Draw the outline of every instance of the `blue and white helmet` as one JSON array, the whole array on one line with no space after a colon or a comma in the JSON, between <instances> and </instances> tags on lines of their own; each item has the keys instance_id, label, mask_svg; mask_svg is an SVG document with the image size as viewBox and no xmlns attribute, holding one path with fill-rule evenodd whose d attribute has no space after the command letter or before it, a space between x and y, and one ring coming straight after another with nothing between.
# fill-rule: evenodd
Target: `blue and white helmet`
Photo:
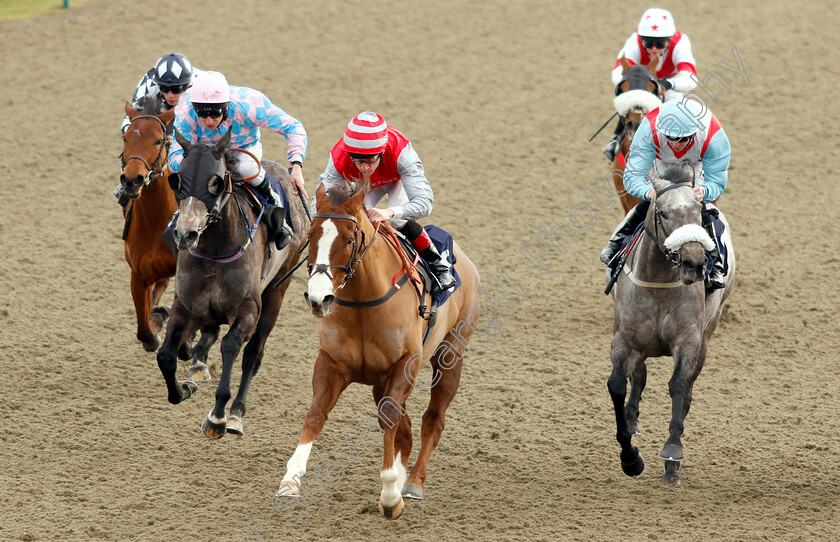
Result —
<instances>
[{"instance_id":1,"label":"blue and white helmet","mask_svg":"<svg viewBox=\"0 0 840 542\"><path fill-rule=\"evenodd\" d=\"M170 53L161 57L158 61L153 71L153 82L159 85L172 86L185 85L191 82L193 68L186 57L178 53Z\"/></svg>"},{"instance_id":2,"label":"blue and white helmet","mask_svg":"<svg viewBox=\"0 0 840 542\"><path fill-rule=\"evenodd\" d=\"M656 123L656 127L657 131L667 137L676 138L691 136L696 133L700 124L700 120L704 112L702 106L698 103L692 100L682 100L678 98L668 101L660 107Z\"/></svg>"}]
</instances>

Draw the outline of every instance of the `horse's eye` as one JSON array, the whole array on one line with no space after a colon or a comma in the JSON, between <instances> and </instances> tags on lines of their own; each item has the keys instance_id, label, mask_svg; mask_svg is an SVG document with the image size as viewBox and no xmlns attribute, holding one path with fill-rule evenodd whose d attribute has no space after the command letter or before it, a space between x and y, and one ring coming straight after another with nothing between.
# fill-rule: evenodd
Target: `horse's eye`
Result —
<instances>
[{"instance_id":1,"label":"horse's eye","mask_svg":"<svg viewBox=\"0 0 840 542\"><path fill-rule=\"evenodd\" d=\"M352 243L353 242L353 238L349 238L346 244L346 246L350 246Z\"/></svg>"},{"instance_id":2,"label":"horse's eye","mask_svg":"<svg viewBox=\"0 0 840 542\"><path fill-rule=\"evenodd\" d=\"M156 141L155 145L159 145L158 146L163 144L164 140L162 139L160 139Z\"/></svg>"},{"instance_id":3,"label":"horse's eye","mask_svg":"<svg viewBox=\"0 0 840 542\"><path fill-rule=\"evenodd\" d=\"M660 215L663 220L667 220L668 218L667 214L664 212L660 212Z\"/></svg>"}]
</instances>

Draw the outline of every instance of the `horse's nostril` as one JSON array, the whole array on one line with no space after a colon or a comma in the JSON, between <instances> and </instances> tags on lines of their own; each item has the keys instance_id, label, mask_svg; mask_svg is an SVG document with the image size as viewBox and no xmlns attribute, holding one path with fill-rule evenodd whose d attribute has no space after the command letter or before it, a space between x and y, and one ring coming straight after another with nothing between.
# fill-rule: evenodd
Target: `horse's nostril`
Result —
<instances>
[{"instance_id":1,"label":"horse's nostril","mask_svg":"<svg viewBox=\"0 0 840 542\"><path fill-rule=\"evenodd\" d=\"M198 232L194 231L192 231L187 234L186 238L185 238L187 243L191 244L197 241L198 237Z\"/></svg>"},{"instance_id":2,"label":"horse's nostril","mask_svg":"<svg viewBox=\"0 0 840 542\"><path fill-rule=\"evenodd\" d=\"M323 300L322 304L324 308L329 307L334 300L335 296L331 294L330 294L326 296L325 296Z\"/></svg>"}]
</instances>

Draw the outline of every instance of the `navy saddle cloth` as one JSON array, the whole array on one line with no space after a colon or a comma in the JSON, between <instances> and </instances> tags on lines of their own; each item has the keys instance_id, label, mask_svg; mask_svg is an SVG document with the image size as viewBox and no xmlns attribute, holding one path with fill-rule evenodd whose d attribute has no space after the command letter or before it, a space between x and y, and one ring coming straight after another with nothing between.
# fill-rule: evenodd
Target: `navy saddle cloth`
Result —
<instances>
[{"instance_id":1,"label":"navy saddle cloth","mask_svg":"<svg viewBox=\"0 0 840 542\"><path fill-rule=\"evenodd\" d=\"M454 241L451 235L443 229L433 225L428 225L424 227L441 256L446 259L452 266L452 272L456 282L455 286L432 295L432 303L435 307L443 305L451 294L461 286L462 282L454 266L457 261L454 255L453 246ZM408 240L403 236L397 232L403 243L403 245L412 260L417 252ZM423 258L419 258L418 264L422 266L428 276L432 277L434 276L428 264Z\"/></svg>"}]
</instances>

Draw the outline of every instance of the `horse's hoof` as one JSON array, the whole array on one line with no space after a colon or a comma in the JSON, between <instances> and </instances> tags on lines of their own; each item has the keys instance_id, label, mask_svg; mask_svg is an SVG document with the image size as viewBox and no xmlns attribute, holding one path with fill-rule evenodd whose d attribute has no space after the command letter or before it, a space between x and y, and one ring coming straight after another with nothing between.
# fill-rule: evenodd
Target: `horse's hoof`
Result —
<instances>
[{"instance_id":1,"label":"horse's hoof","mask_svg":"<svg viewBox=\"0 0 840 542\"><path fill-rule=\"evenodd\" d=\"M278 490L274 493L274 497L300 497L300 487L296 482L292 481L282 482Z\"/></svg>"},{"instance_id":2,"label":"horse's hoof","mask_svg":"<svg viewBox=\"0 0 840 542\"><path fill-rule=\"evenodd\" d=\"M422 486L416 484L410 483L406 483L403 487L401 493L404 498L407 498L419 500L423 500L424 499Z\"/></svg>"},{"instance_id":3,"label":"horse's hoof","mask_svg":"<svg viewBox=\"0 0 840 542\"><path fill-rule=\"evenodd\" d=\"M241 418L231 415L228 419L226 425L226 432L238 435L243 435L243 424Z\"/></svg>"},{"instance_id":4,"label":"horse's hoof","mask_svg":"<svg viewBox=\"0 0 840 542\"><path fill-rule=\"evenodd\" d=\"M382 516L387 519L394 520L399 518L402 514L404 510L404 501L402 497L401 497L399 502L394 506L384 506L380 500L379 505L379 509Z\"/></svg>"},{"instance_id":5,"label":"horse's hoof","mask_svg":"<svg viewBox=\"0 0 840 542\"><path fill-rule=\"evenodd\" d=\"M215 439L219 439L223 437L226 431L225 423L217 424L210 421L207 417L202 424L201 429L205 436Z\"/></svg>"},{"instance_id":6,"label":"horse's hoof","mask_svg":"<svg viewBox=\"0 0 840 542\"><path fill-rule=\"evenodd\" d=\"M622 453L621 462L622 471L627 475L632 477L639 476L644 470L645 465L640 453L638 452L638 448L634 447L632 451L636 456L626 461Z\"/></svg>"},{"instance_id":7,"label":"horse's hoof","mask_svg":"<svg viewBox=\"0 0 840 542\"><path fill-rule=\"evenodd\" d=\"M145 351L150 352L155 352L159 348L162 343L162 339L157 334L151 342L143 342L142 344Z\"/></svg>"},{"instance_id":8,"label":"horse's hoof","mask_svg":"<svg viewBox=\"0 0 840 542\"><path fill-rule=\"evenodd\" d=\"M197 367L195 365L190 368L188 375L188 378L192 381L199 383L203 383L212 380L212 377L210 373L209 369L206 365L202 367L201 366Z\"/></svg>"},{"instance_id":9,"label":"horse's hoof","mask_svg":"<svg viewBox=\"0 0 840 542\"><path fill-rule=\"evenodd\" d=\"M660 454L660 458L669 461L673 461L678 462L683 460L682 446L677 444L666 444Z\"/></svg>"},{"instance_id":10,"label":"horse's hoof","mask_svg":"<svg viewBox=\"0 0 840 542\"><path fill-rule=\"evenodd\" d=\"M667 472L661 477L661 483L667 485L680 486L680 481L679 474L676 472L671 473Z\"/></svg>"}]
</instances>

